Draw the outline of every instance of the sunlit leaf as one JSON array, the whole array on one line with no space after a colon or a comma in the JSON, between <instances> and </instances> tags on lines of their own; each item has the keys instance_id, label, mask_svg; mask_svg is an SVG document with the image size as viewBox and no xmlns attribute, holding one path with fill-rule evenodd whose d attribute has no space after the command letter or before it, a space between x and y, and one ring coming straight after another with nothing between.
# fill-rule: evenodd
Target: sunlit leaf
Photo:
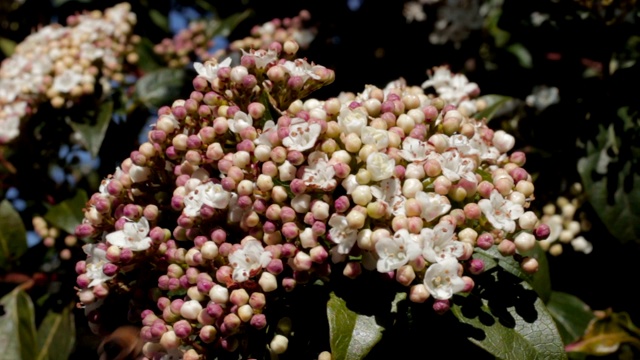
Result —
<instances>
[{"instance_id":1,"label":"sunlit leaf","mask_svg":"<svg viewBox=\"0 0 640 360\"><path fill-rule=\"evenodd\" d=\"M617 351L622 344L628 344L640 349L640 332L637 327L633 324L628 314L624 312L620 313L613 313L610 309L603 312L597 312L597 317L591 321L583 337L577 341L566 346L566 351L571 352L579 352L598 356L611 354Z\"/></svg>"},{"instance_id":2,"label":"sunlit leaf","mask_svg":"<svg viewBox=\"0 0 640 360\"><path fill-rule=\"evenodd\" d=\"M24 292L20 287L16 287L15 289L0 299L0 306L3 310L0 320L0 343L1 359L7 360L36 359L36 353L37 349L35 324L34 315L34 307L29 295Z\"/></svg>"},{"instance_id":3,"label":"sunlit leaf","mask_svg":"<svg viewBox=\"0 0 640 360\"><path fill-rule=\"evenodd\" d=\"M75 342L75 326L73 314L71 310L73 306L67 306L60 313L50 310L45 317L37 331L38 353L37 360L66 360L73 351Z\"/></svg>"},{"instance_id":4,"label":"sunlit leaf","mask_svg":"<svg viewBox=\"0 0 640 360\"><path fill-rule=\"evenodd\" d=\"M575 341L583 335L589 324L594 318L593 312L585 303L575 296L566 293L553 291L547 305L547 307L557 325L560 334L565 345Z\"/></svg>"},{"instance_id":5,"label":"sunlit leaf","mask_svg":"<svg viewBox=\"0 0 640 360\"><path fill-rule=\"evenodd\" d=\"M185 71L178 69L170 69L164 68L148 73L137 81L135 91L135 97L147 107L160 107L164 105L170 105L173 100L179 96L181 88L185 79Z\"/></svg>"},{"instance_id":6,"label":"sunlit leaf","mask_svg":"<svg viewBox=\"0 0 640 360\"><path fill-rule=\"evenodd\" d=\"M167 16L166 16L156 9L150 8L149 11L149 15L154 24L159 27L159 28L165 32L169 32L169 21Z\"/></svg>"},{"instance_id":7,"label":"sunlit leaf","mask_svg":"<svg viewBox=\"0 0 640 360\"><path fill-rule=\"evenodd\" d=\"M381 338L383 328L376 324L374 316L366 316L355 313L348 308L344 300L332 293L327 308L327 313L329 321L331 353L334 359L355 360L363 359Z\"/></svg>"},{"instance_id":8,"label":"sunlit leaf","mask_svg":"<svg viewBox=\"0 0 640 360\"><path fill-rule=\"evenodd\" d=\"M515 43L507 47L507 51L513 54L518 60L521 67L528 69L532 67L532 58L530 53L526 47L519 43Z\"/></svg>"},{"instance_id":9,"label":"sunlit leaf","mask_svg":"<svg viewBox=\"0 0 640 360\"><path fill-rule=\"evenodd\" d=\"M28 248L25 227L20 216L8 200L3 200L0 204L0 269L8 269L11 263L20 257Z\"/></svg>"},{"instance_id":10,"label":"sunlit leaf","mask_svg":"<svg viewBox=\"0 0 640 360\"><path fill-rule=\"evenodd\" d=\"M69 123L73 130L81 134L80 140L89 151L93 157L97 156L112 118L113 110L113 101L107 101L102 103L98 109L97 113L91 114L92 116L82 123L71 121Z\"/></svg>"},{"instance_id":11,"label":"sunlit leaf","mask_svg":"<svg viewBox=\"0 0 640 360\"><path fill-rule=\"evenodd\" d=\"M0 37L0 49L6 58L12 55L16 46L15 42L9 39L2 37Z\"/></svg>"},{"instance_id":12,"label":"sunlit leaf","mask_svg":"<svg viewBox=\"0 0 640 360\"><path fill-rule=\"evenodd\" d=\"M76 192L74 197L61 202L51 207L47 212L44 217L47 221L70 234L74 234L76 226L80 224L84 218L84 214L82 210L85 207L88 200L86 192L81 189Z\"/></svg>"},{"instance_id":13,"label":"sunlit leaf","mask_svg":"<svg viewBox=\"0 0 640 360\"><path fill-rule=\"evenodd\" d=\"M517 282L520 280L499 270L489 273L485 273L482 277L484 281L478 281L473 292L466 297L456 296L451 311L463 323L471 326L469 340L499 359L509 360L532 359L566 359L561 338L554 322L542 301L525 281ZM506 279L496 274L508 275Z\"/></svg>"}]
</instances>

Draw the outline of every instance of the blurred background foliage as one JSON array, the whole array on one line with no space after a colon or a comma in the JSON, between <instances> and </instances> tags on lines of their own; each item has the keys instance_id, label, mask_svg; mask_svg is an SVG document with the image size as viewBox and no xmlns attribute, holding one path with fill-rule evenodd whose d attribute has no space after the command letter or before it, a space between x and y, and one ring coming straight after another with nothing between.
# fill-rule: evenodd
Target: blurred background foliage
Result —
<instances>
[{"instance_id":1,"label":"blurred background foliage","mask_svg":"<svg viewBox=\"0 0 640 360\"><path fill-rule=\"evenodd\" d=\"M111 93L63 111L45 105L28 123L23 136L11 146L3 146L0 169L1 227L0 242L6 247L0 258L0 293L4 310L33 302L34 315L20 312L26 318L33 316L39 329L21 329L19 336L53 359L46 346L56 343L75 359L92 358L100 340L87 329L83 313L74 308L75 261L84 255L79 243L69 236L82 217L80 210L99 184L136 147L158 108L174 99L188 97L194 72L190 64L205 54L213 54L248 36L254 27L276 18L293 17L307 9L311 16L303 25L315 35L310 45L301 49L298 54L336 71L336 81L313 95L319 98L336 96L342 91L360 92L366 83L381 86L402 76L411 86L423 83L430 68L445 64L480 85L482 94L498 94L506 96L488 124L516 135L516 148L527 152L527 170L535 176L536 212L561 197L576 198L584 236L594 247L588 255L565 246L563 254L549 257L552 289L574 296L560 299L559 313L569 311L567 318L575 318L588 333L571 349L618 359L637 356L640 309L631 293L640 275L637 259L640 254L640 140L638 88L640 77L640 11L635 0L435 0L382 2L366 0L272 1L139 0L130 3L138 21L133 31L140 39L135 48L138 59ZM0 2L0 50L5 58L11 55L16 45L38 27L54 22L64 23L68 16L85 10L104 9L113 5L112 1L21 0ZM202 37L188 53L176 55L158 52L158 44L168 44L195 20L208 20L192 30ZM76 342L44 342L39 340L53 329L69 332L76 328ZM584 334L568 327L563 335L566 344L577 340ZM583 302L593 309L612 309L613 313L584 311ZM83 134L82 139L69 143L74 132ZM72 118L73 122L50 122L54 118ZM592 344L610 344L607 352ZM14 238L24 238L24 244L10 243Z\"/></svg>"}]
</instances>

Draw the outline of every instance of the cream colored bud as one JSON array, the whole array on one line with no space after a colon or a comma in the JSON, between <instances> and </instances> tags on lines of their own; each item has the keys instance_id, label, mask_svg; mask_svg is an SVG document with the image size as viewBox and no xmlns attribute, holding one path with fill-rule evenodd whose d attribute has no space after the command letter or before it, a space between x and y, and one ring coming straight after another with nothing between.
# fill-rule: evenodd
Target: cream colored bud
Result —
<instances>
[{"instance_id":1,"label":"cream colored bud","mask_svg":"<svg viewBox=\"0 0 640 360\"><path fill-rule=\"evenodd\" d=\"M241 306L240 306L237 311L238 316L242 322L246 322L250 321L253 316L253 310L251 306L252 305L246 304Z\"/></svg>"},{"instance_id":2,"label":"cream colored bud","mask_svg":"<svg viewBox=\"0 0 640 360\"><path fill-rule=\"evenodd\" d=\"M363 227L365 223L366 217L363 213L359 212L360 211L351 210L348 214L346 218L347 218L347 222L350 228L355 229L359 229Z\"/></svg>"},{"instance_id":3,"label":"cream colored bud","mask_svg":"<svg viewBox=\"0 0 640 360\"><path fill-rule=\"evenodd\" d=\"M270 344L271 351L276 354L282 354L287 350L289 341L288 338L282 335L276 334Z\"/></svg>"},{"instance_id":4,"label":"cream colored bud","mask_svg":"<svg viewBox=\"0 0 640 360\"><path fill-rule=\"evenodd\" d=\"M373 232L369 229L363 229L358 232L357 239L357 243L359 248L363 250L367 250L370 251L374 249L374 245L372 240L372 236Z\"/></svg>"},{"instance_id":5,"label":"cream colored bud","mask_svg":"<svg viewBox=\"0 0 640 360\"><path fill-rule=\"evenodd\" d=\"M514 241L517 250L522 253L527 252L531 250L535 247L536 241L535 236L527 232L521 232L515 237Z\"/></svg>"},{"instance_id":6,"label":"cream colored bud","mask_svg":"<svg viewBox=\"0 0 640 360\"><path fill-rule=\"evenodd\" d=\"M458 237L460 241L468 243L474 246L475 246L476 240L478 236L478 234L474 229L470 228L466 228L464 229L458 233Z\"/></svg>"},{"instance_id":7,"label":"cream colored bud","mask_svg":"<svg viewBox=\"0 0 640 360\"><path fill-rule=\"evenodd\" d=\"M227 288L222 286L218 284L217 284L213 286L209 292L209 296L212 301L217 304L224 305L228 302L229 298L229 293Z\"/></svg>"},{"instance_id":8,"label":"cream colored bud","mask_svg":"<svg viewBox=\"0 0 640 360\"><path fill-rule=\"evenodd\" d=\"M258 282L260 286L264 292L270 292L276 290L278 286L278 283L276 277L272 274L268 272L264 271L263 271Z\"/></svg>"},{"instance_id":9,"label":"cream colored bud","mask_svg":"<svg viewBox=\"0 0 640 360\"><path fill-rule=\"evenodd\" d=\"M355 203L362 206L365 206L371 202L372 198L370 187L365 185L358 185L354 190L351 195L354 202Z\"/></svg>"},{"instance_id":10,"label":"cream colored bud","mask_svg":"<svg viewBox=\"0 0 640 360\"><path fill-rule=\"evenodd\" d=\"M402 187L402 191L403 195L407 198L415 198L415 196L418 191L422 191L424 187L421 181L415 178L411 178L409 179L405 179L405 180Z\"/></svg>"},{"instance_id":11,"label":"cream colored bud","mask_svg":"<svg viewBox=\"0 0 640 360\"><path fill-rule=\"evenodd\" d=\"M535 213L531 211L526 211L518 220L519 226L524 230L533 230L538 222L538 219Z\"/></svg>"},{"instance_id":12,"label":"cream colored bud","mask_svg":"<svg viewBox=\"0 0 640 360\"><path fill-rule=\"evenodd\" d=\"M353 133L351 133L346 136L344 141L345 147L346 150L352 153L358 153L360 149L362 146L362 142L360 138L357 134Z\"/></svg>"}]
</instances>

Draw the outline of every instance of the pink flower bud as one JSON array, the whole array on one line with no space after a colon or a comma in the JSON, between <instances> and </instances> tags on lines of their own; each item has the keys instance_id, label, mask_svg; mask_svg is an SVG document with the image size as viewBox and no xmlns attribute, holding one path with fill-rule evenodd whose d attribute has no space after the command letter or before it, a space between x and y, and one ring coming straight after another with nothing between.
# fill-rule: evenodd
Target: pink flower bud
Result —
<instances>
[{"instance_id":1,"label":"pink flower bud","mask_svg":"<svg viewBox=\"0 0 640 360\"><path fill-rule=\"evenodd\" d=\"M264 328L267 324L266 317L264 314L256 314L251 318L250 323L250 325L255 328L259 330Z\"/></svg>"},{"instance_id":2,"label":"pink flower bud","mask_svg":"<svg viewBox=\"0 0 640 360\"><path fill-rule=\"evenodd\" d=\"M516 246L512 241L508 240L504 239L506 240L502 240L498 246L498 249L500 253L504 256L512 256L516 251Z\"/></svg>"},{"instance_id":3,"label":"pink flower bud","mask_svg":"<svg viewBox=\"0 0 640 360\"><path fill-rule=\"evenodd\" d=\"M214 326L210 325L205 325L200 329L199 336L201 340L205 343L211 343L216 340L217 334L217 330Z\"/></svg>"},{"instance_id":4,"label":"pink flower bud","mask_svg":"<svg viewBox=\"0 0 640 360\"><path fill-rule=\"evenodd\" d=\"M284 268L283 264L281 259L272 259L267 266L266 269L269 273L276 275L282 272Z\"/></svg>"},{"instance_id":5,"label":"pink flower bud","mask_svg":"<svg viewBox=\"0 0 640 360\"><path fill-rule=\"evenodd\" d=\"M77 226L76 225L75 234L76 236L80 238L84 238L89 237L94 233L95 229L89 224L81 224Z\"/></svg>"},{"instance_id":6,"label":"pink flower bud","mask_svg":"<svg viewBox=\"0 0 640 360\"><path fill-rule=\"evenodd\" d=\"M468 268L470 273L474 275L478 275L484 272L485 266L484 262L480 259L471 259L468 263Z\"/></svg>"},{"instance_id":7,"label":"pink flower bud","mask_svg":"<svg viewBox=\"0 0 640 360\"><path fill-rule=\"evenodd\" d=\"M115 276L119 269L117 265L111 263L107 263L103 265L103 273L107 276Z\"/></svg>"},{"instance_id":8,"label":"pink flower bud","mask_svg":"<svg viewBox=\"0 0 640 360\"><path fill-rule=\"evenodd\" d=\"M282 286L285 290L286 292L290 292L294 290L297 284L296 280L292 278L287 277L282 280Z\"/></svg>"},{"instance_id":9,"label":"pink flower bud","mask_svg":"<svg viewBox=\"0 0 640 360\"><path fill-rule=\"evenodd\" d=\"M448 311L450 310L450 304L449 300L435 300L433 306L434 311L440 315L442 315Z\"/></svg>"},{"instance_id":10,"label":"pink flower bud","mask_svg":"<svg viewBox=\"0 0 640 360\"><path fill-rule=\"evenodd\" d=\"M362 273L362 269L360 263L356 262L348 262L345 267L343 271L343 275L351 279L355 279L356 278Z\"/></svg>"},{"instance_id":11,"label":"pink flower bud","mask_svg":"<svg viewBox=\"0 0 640 360\"><path fill-rule=\"evenodd\" d=\"M550 234L550 227L546 224L541 224L534 230L534 234L537 240L543 240L548 238Z\"/></svg>"},{"instance_id":12,"label":"pink flower bud","mask_svg":"<svg viewBox=\"0 0 640 360\"><path fill-rule=\"evenodd\" d=\"M184 320L180 320L173 324L173 330L175 334L177 337L182 339L186 338L190 335L192 330L191 326L188 321Z\"/></svg>"}]
</instances>

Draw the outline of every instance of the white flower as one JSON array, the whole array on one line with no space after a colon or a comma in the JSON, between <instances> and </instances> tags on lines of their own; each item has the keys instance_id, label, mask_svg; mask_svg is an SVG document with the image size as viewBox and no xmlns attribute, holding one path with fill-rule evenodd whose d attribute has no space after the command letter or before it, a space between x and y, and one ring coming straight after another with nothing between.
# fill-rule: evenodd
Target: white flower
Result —
<instances>
[{"instance_id":1,"label":"white flower","mask_svg":"<svg viewBox=\"0 0 640 360\"><path fill-rule=\"evenodd\" d=\"M305 82L309 77L315 79L320 79L320 76L314 73L313 69L317 66L313 66L303 59L297 59L294 61L286 61L283 65L284 69L291 76L300 76Z\"/></svg>"},{"instance_id":2,"label":"white flower","mask_svg":"<svg viewBox=\"0 0 640 360\"><path fill-rule=\"evenodd\" d=\"M347 219L345 216L335 215L331 217L328 223L330 227L329 234L333 242L337 245L337 254L348 254L355 243L357 239L358 230L349 227Z\"/></svg>"},{"instance_id":3,"label":"white flower","mask_svg":"<svg viewBox=\"0 0 640 360\"><path fill-rule=\"evenodd\" d=\"M151 173L151 169L146 167L139 166L134 164L130 167L129 171L129 175L131 179L134 183L142 182L146 181Z\"/></svg>"},{"instance_id":4,"label":"white flower","mask_svg":"<svg viewBox=\"0 0 640 360\"><path fill-rule=\"evenodd\" d=\"M465 282L458 274L458 261L454 258L449 257L437 263L430 265L427 270L424 277L424 284L429 292L435 299L442 300L446 300L452 297L453 294L462 291L465 286Z\"/></svg>"},{"instance_id":5,"label":"white flower","mask_svg":"<svg viewBox=\"0 0 640 360\"><path fill-rule=\"evenodd\" d=\"M501 229L509 233L514 231L516 227L515 221L524 213L524 208L520 205L512 202L506 199L495 189L491 194L489 199L483 199L478 202L479 207L492 225L497 229Z\"/></svg>"},{"instance_id":6,"label":"white flower","mask_svg":"<svg viewBox=\"0 0 640 360\"><path fill-rule=\"evenodd\" d=\"M311 124L303 119L297 117L292 119L289 128L289 135L282 140L282 144L290 150L303 151L310 149L314 146L321 132L321 126L316 123L311 123Z\"/></svg>"},{"instance_id":7,"label":"white flower","mask_svg":"<svg viewBox=\"0 0 640 360\"><path fill-rule=\"evenodd\" d=\"M571 244L574 250L579 252L583 252L584 254L588 254L592 252L593 248L593 245L589 242L582 236L579 236L572 240L571 239Z\"/></svg>"},{"instance_id":8,"label":"white flower","mask_svg":"<svg viewBox=\"0 0 640 360\"><path fill-rule=\"evenodd\" d=\"M254 140L254 144L257 145L265 145L271 148L273 145L269 139L269 134L274 131L277 131L278 128L273 120L270 120L266 121L260 134L257 139Z\"/></svg>"},{"instance_id":9,"label":"white flower","mask_svg":"<svg viewBox=\"0 0 640 360\"><path fill-rule=\"evenodd\" d=\"M338 124L341 130L345 135L347 134L354 133L360 135L362 131L367 124L368 120L366 113L359 109L350 110L347 106L340 111L340 113L337 118Z\"/></svg>"},{"instance_id":10,"label":"white flower","mask_svg":"<svg viewBox=\"0 0 640 360\"><path fill-rule=\"evenodd\" d=\"M253 119L247 114L241 111L237 111L234 115L234 119L228 119L228 125L230 130L235 133L239 133L243 130L253 125Z\"/></svg>"},{"instance_id":11,"label":"white flower","mask_svg":"<svg viewBox=\"0 0 640 360\"><path fill-rule=\"evenodd\" d=\"M390 178L393 174L395 167L395 160L390 158L386 154L375 152L369 155L366 160L367 164L367 169L371 174L371 179L374 181L379 181L384 180Z\"/></svg>"},{"instance_id":12,"label":"white flower","mask_svg":"<svg viewBox=\"0 0 640 360\"><path fill-rule=\"evenodd\" d=\"M377 150L383 150L389 146L389 138L387 130L377 129L370 126L366 126L361 132L361 140L363 144L371 145L375 146Z\"/></svg>"},{"instance_id":13,"label":"white flower","mask_svg":"<svg viewBox=\"0 0 640 360\"><path fill-rule=\"evenodd\" d=\"M370 187L372 195L380 202L387 205L387 216L393 215L396 216L405 215L405 205L406 199L402 194L402 186L401 181L397 178L393 177L381 181L379 185L374 185ZM353 180L355 181L355 176L351 175L349 176L353 176ZM351 192L347 191L348 195Z\"/></svg>"},{"instance_id":14,"label":"white flower","mask_svg":"<svg viewBox=\"0 0 640 360\"><path fill-rule=\"evenodd\" d=\"M454 240L454 235L455 225L450 221L442 221L432 229L430 228L426 228L422 229L420 234L423 241L424 242L422 256L431 263L440 262L448 258L457 258L463 254L464 250L462 242Z\"/></svg>"},{"instance_id":15,"label":"white flower","mask_svg":"<svg viewBox=\"0 0 640 360\"><path fill-rule=\"evenodd\" d=\"M476 165L474 160L470 158L463 158L457 150L452 150L442 153L440 157L439 157L443 175L453 182L455 182L463 178L473 183L477 182L474 172Z\"/></svg>"},{"instance_id":16,"label":"white flower","mask_svg":"<svg viewBox=\"0 0 640 360\"><path fill-rule=\"evenodd\" d=\"M401 229L395 233L393 237L388 237L380 239L375 245L376 251L379 257L377 264L377 270L383 273L398 269L410 261L416 259L420 254L421 250L418 242L413 239L414 235L410 234L407 229Z\"/></svg>"},{"instance_id":17,"label":"white flower","mask_svg":"<svg viewBox=\"0 0 640 360\"><path fill-rule=\"evenodd\" d=\"M225 59L225 60L218 64L214 64L212 61L208 61L203 64L199 62L194 62L194 68L198 74L200 76L204 78L210 82L217 78L217 74L220 68L229 67L231 63L231 57Z\"/></svg>"},{"instance_id":18,"label":"white flower","mask_svg":"<svg viewBox=\"0 0 640 360\"><path fill-rule=\"evenodd\" d=\"M256 275L259 271L270 263L272 257L271 253L265 250L260 241L254 239L251 239L243 241L242 248L236 250L230 254L228 258L230 264L233 268L233 272L232 277L235 282L243 282Z\"/></svg>"},{"instance_id":19,"label":"white flower","mask_svg":"<svg viewBox=\"0 0 640 360\"><path fill-rule=\"evenodd\" d=\"M75 86L79 84L82 79L82 74L81 74L70 69L67 69L61 74L55 77L53 83L52 87L57 91L63 93L67 93L71 91Z\"/></svg>"},{"instance_id":20,"label":"white flower","mask_svg":"<svg viewBox=\"0 0 640 360\"><path fill-rule=\"evenodd\" d=\"M251 49L249 53L242 49L243 57L249 57L254 59L255 64L258 69L264 69L269 64L277 60L278 56L276 51L271 49L267 50L260 49L256 50Z\"/></svg>"},{"instance_id":21,"label":"white flower","mask_svg":"<svg viewBox=\"0 0 640 360\"><path fill-rule=\"evenodd\" d=\"M356 179L356 175L350 174L341 182L342 187L345 189L347 194L351 194L359 184L358 183ZM383 195L379 196L382 197L382 196Z\"/></svg>"},{"instance_id":22,"label":"white flower","mask_svg":"<svg viewBox=\"0 0 640 360\"><path fill-rule=\"evenodd\" d=\"M426 161L431 151L427 143L411 137L406 137L403 141L402 146L402 150L400 150L399 155L404 159L410 162L421 162Z\"/></svg>"},{"instance_id":23,"label":"white flower","mask_svg":"<svg viewBox=\"0 0 640 360\"><path fill-rule=\"evenodd\" d=\"M141 217L138 222L130 221L128 218L122 229L111 233L106 236L106 240L112 245L122 248L128 248L134 251L142 251L148 249L151 244L151 238L147 236L149 233L150 227L148 221L145 217Z\"/></svg>"},{"instance_id":24,"label":"white flower","mask_svg":"<svg viewBox=\"0 0 640 360\"><path fill-rule=\"evenodd\" d=\"M421 209L421 217L427 221L431 221L439 216L445 214L452 208L447 198L436 193L431 192L427 193L419 190L416 194L415 198L420 205Z\"/></svg>"},{"instance_id":25,"label":"white flower","mask_svg":"<svg viewBox=\"0 0 640 360\"><path fill-rule=\"evenodd\" d=\"M403 15L406 19L407 23L410 23L414 21L419 22L425 21L427 17L426 13L425 13L422 5L418 2L414 1L411 1L404 4Z\"/></svg>"},{"instance_id":26,"label":"white flower","mask_svg":"<svg viewBox=\"0 0 640 360\"><path fill-rule=\"evenodd\" d=\"M184 214L190 217L198 216L202 205L206 205L216 209L226 209L230 202L231 194L225 190L223 188L220 184L216 184L212 182L208 182L199 185L192 191L187 194L184 198L184 202L185 206L184 210Z\"/></svg>"},{"instance_id":27,"label":"white flower","mask_svg":"<svg viewBox=\"0 0 640 360\"><path fill-rule=\"evenodd\" d=\"M461 74L457 74L453 75L447 67L439 67L434 70L434 75L430 77L430 80L425 81L422 85L423 88L433 87L442 99L451 104L458 105L460 102L469 98L470 94L477 92L478 88L477 84L469 82L465 75Z\"/></svg>"},{"instance_id":28,"label":"white flower","mask_svg":"<svg viewBox=\"0 0 640 360\"><path fill-rule=\"evenodd\" d=\"M110 262L106 258L106 251L101 249L94 244L85 244L82 248L87 256L86 263L86 275L91 281L88 287L90 288L94 286L105 282L113 278L115 276L108 276L104 274L103 269L104 265Z\"/></svg>"},{"instance_id":29,"label":"white flower","mask_svg":"<svg viewBox=\"0 0 640 360\"><path fill-rule=\"evenodd\" d=\"M316 151L309 154L308 159L307 158L309 165L304 168L302 179L307 187L314 189L320 189L326 191L331 191L337 186L337 182L335 178L335 171L333 167L329 162L326 154L322 152Z\"/></svg>"}]
</instances>

